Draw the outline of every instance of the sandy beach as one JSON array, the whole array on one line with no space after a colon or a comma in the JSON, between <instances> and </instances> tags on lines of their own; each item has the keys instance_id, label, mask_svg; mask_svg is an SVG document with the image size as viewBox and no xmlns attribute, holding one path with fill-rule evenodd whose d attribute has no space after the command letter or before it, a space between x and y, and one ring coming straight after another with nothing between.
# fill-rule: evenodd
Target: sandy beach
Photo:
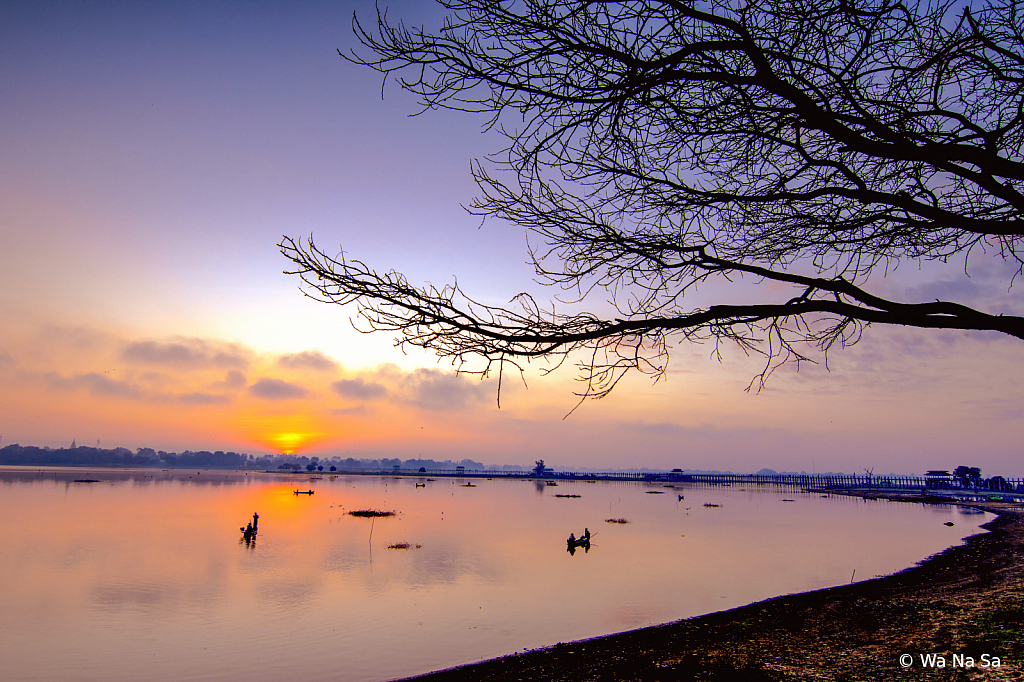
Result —
<instances>
[{"instance_id":1,"label":"sandy beach","mask_svg":"<svg viewBox=\"0 0 1024 682\"><path fill-rule=\"evenodd\" d=\"M989 530L897 574L858 583L767 600L731 610L652 627L526 652L410 678L433 682L466 682L479 680L600 681L741 680L747 682L778 680L1024 680L1024 505L990 502L967 505L1000 515L984 527Z\"/></svg>"}]
</instances>

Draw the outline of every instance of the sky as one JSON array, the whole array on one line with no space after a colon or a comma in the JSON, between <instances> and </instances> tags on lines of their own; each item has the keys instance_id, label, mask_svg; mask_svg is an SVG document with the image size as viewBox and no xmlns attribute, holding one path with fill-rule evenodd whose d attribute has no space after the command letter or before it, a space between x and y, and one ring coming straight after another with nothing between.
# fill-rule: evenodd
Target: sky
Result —
<instances>
[{"instance_id":1,"label":"sky","mask_svg":"<svg viewBox=\"0 0 1024 682\"><path fill-rule=\"evenodd\" d=\"M0 381L0 443L60 447L77 444L333 456L473 459L487 463L596 467L913 473L971 464L987 475L1024 476L1020 434L1024 410L1023 342L993 334L872 327L857 346L830 352L827 363L781 368L762 391L745 391L763 361L727 346L718 360L709 345L676 344L666 377L629 376L608 398L576 406L573 368L543 374L544 363L532 365L523 380L504 381L499 409L495 380L461 375L429 352L397 349L388 334L359 334L348 321L354 311L305 298L276 245L282 236L313 237L326 250L339 248L379 270L396 269L414 282L458 282L478 300L501 305L523 290L550 298L532 279L522 227L473 217L460 208L476 195L469 164L502 146L475 115L432 111L419 116L413 98L377 74L342 60L336 51L356 48L350 16L374 18L373 2L8 2L0 4ZM1011 287L1012 269L995 257L975 253L968 264L905 264L874 282L878 290L907 302L949 298L999 312L1021 314L1021 284ZM390 2L387 16L437 28L442 16L425 2Z\"/></svg>"}]
</instances>

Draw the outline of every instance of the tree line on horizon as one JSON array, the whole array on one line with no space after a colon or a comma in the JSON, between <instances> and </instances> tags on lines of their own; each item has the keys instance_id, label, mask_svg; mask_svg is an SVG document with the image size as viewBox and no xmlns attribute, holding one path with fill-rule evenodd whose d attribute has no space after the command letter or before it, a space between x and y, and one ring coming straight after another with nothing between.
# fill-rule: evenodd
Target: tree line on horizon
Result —
<instances>
[{"instance_id":1,"label":"tree line on horizon","mask_svg":"<svg viewBox=\"0 0 1024 682\"><path fill-rule=\"evenodd\" d=\"M198 451L168 452L151 448L137 448L135 453L124 447L104 448L85 446L56 448L11 444L0 449L0 465L23 466L79 466L153 468L196 468L301 471L341 471L361 469L390 469L397 465L406 470L453 470L459 465L469 470L516 471L556 471L566 471L571 469L559 466L549 468L539 459L534 467L510 464L489 465L470 459L437 461L432 459L414 458L403 460L399 458L359 458L334 456L326 458L279 454L255 456L247 453ZM1002 475L983 479L980 468L960 465L948 477L957 487L1007 490L1013 487ZM692 469L679 469L683 474L742 475L732 471ZM808 475L806 471L782 471L763 468L754 473L761 475ZM820 472L819 476L844 476L844 472ZM655 472L664 470L645 467L629 471ZM586 467L571 467L578 472L603 470Z\"/></svg>"},{"instance_id":2,"label":"tree line on horizon","mask_svg":"<svg viewBox=\"0 0 1024 682\"><path fill-rule=\"evenodd\" d=\"M396 465L406 468L453 469L458 465L471 469L495 469L526 468L515 465L488 466L470 459L436 461L432 459L368 458L344 458L337 456L326 458L279 454L255 456L247 453L202 450L198 451L169 452L150 448L137 448L134 453L126 447L105 448L86 446L55 448L11 444L0 449L0 465L43 466L115 466L149 468L207 468L273 470L315 470L319 467L347 469L367 469L390 468Z\"/></svg>"}]
</instances>

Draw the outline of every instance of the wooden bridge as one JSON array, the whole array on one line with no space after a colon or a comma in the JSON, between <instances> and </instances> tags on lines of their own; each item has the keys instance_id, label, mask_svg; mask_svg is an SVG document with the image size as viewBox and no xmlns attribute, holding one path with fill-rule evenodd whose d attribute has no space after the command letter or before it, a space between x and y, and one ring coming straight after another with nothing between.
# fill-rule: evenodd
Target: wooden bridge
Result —
<instances>
[{"instance_id":1,"label":"wooden bridge","mask_svg":"<svg viewBox=\"0 0 1024 682\"><path fill-rule=\"evenodd\" d=\"M446 469L407 469L395 467L390 469L366 469L332 472L337 474L386 475L410 477L506 478L563 481L623 481L681 483L715 486L778 486L840 490L845 489L868 488L880 489L974 491L980 493L1016 492L1024 494L1024 479L996 477L966 483L953 477L931 477L884 475L784 474L705 474L674 472L603 472L547 471L542 476L531 470L521 471Z\"/></svg>"}]
</instances>

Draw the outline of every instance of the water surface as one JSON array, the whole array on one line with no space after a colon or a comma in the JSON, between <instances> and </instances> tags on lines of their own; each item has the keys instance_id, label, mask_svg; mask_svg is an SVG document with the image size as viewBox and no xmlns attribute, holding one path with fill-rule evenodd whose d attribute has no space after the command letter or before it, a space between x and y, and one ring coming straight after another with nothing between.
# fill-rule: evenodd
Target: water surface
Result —
<instances>
[{"instance_id":1,"label":"water surface","mask_svg":"<svg viewBox=\"0 0 1024 682\"><path fill-rule=\"evenodd\" d=\"M248 680L255 682L295 679L353 682L391 679L523 650L718 611L775 596L872 578L903 569L973 533L992 516L963 509L809 494L789 488L679 487L634 483L562 483L553 487L531 481L438 479L418 488L414 479L344 476L318 478L208 471L25 470L0 466L0 600L0 657L4 680ZM592 549L568 554L564 538L588 527L593 535ZM256 510L260 514L258 539L252 548L241 542L239 530ZM397 511L395 518L363 519L346 512L366 508ZM295 488L316 490L313 496L292 494ZM607 524L609 518L627 518L628 524ZM387 549L403 541L410 549Z\"/></svg>"}]
</instances>

